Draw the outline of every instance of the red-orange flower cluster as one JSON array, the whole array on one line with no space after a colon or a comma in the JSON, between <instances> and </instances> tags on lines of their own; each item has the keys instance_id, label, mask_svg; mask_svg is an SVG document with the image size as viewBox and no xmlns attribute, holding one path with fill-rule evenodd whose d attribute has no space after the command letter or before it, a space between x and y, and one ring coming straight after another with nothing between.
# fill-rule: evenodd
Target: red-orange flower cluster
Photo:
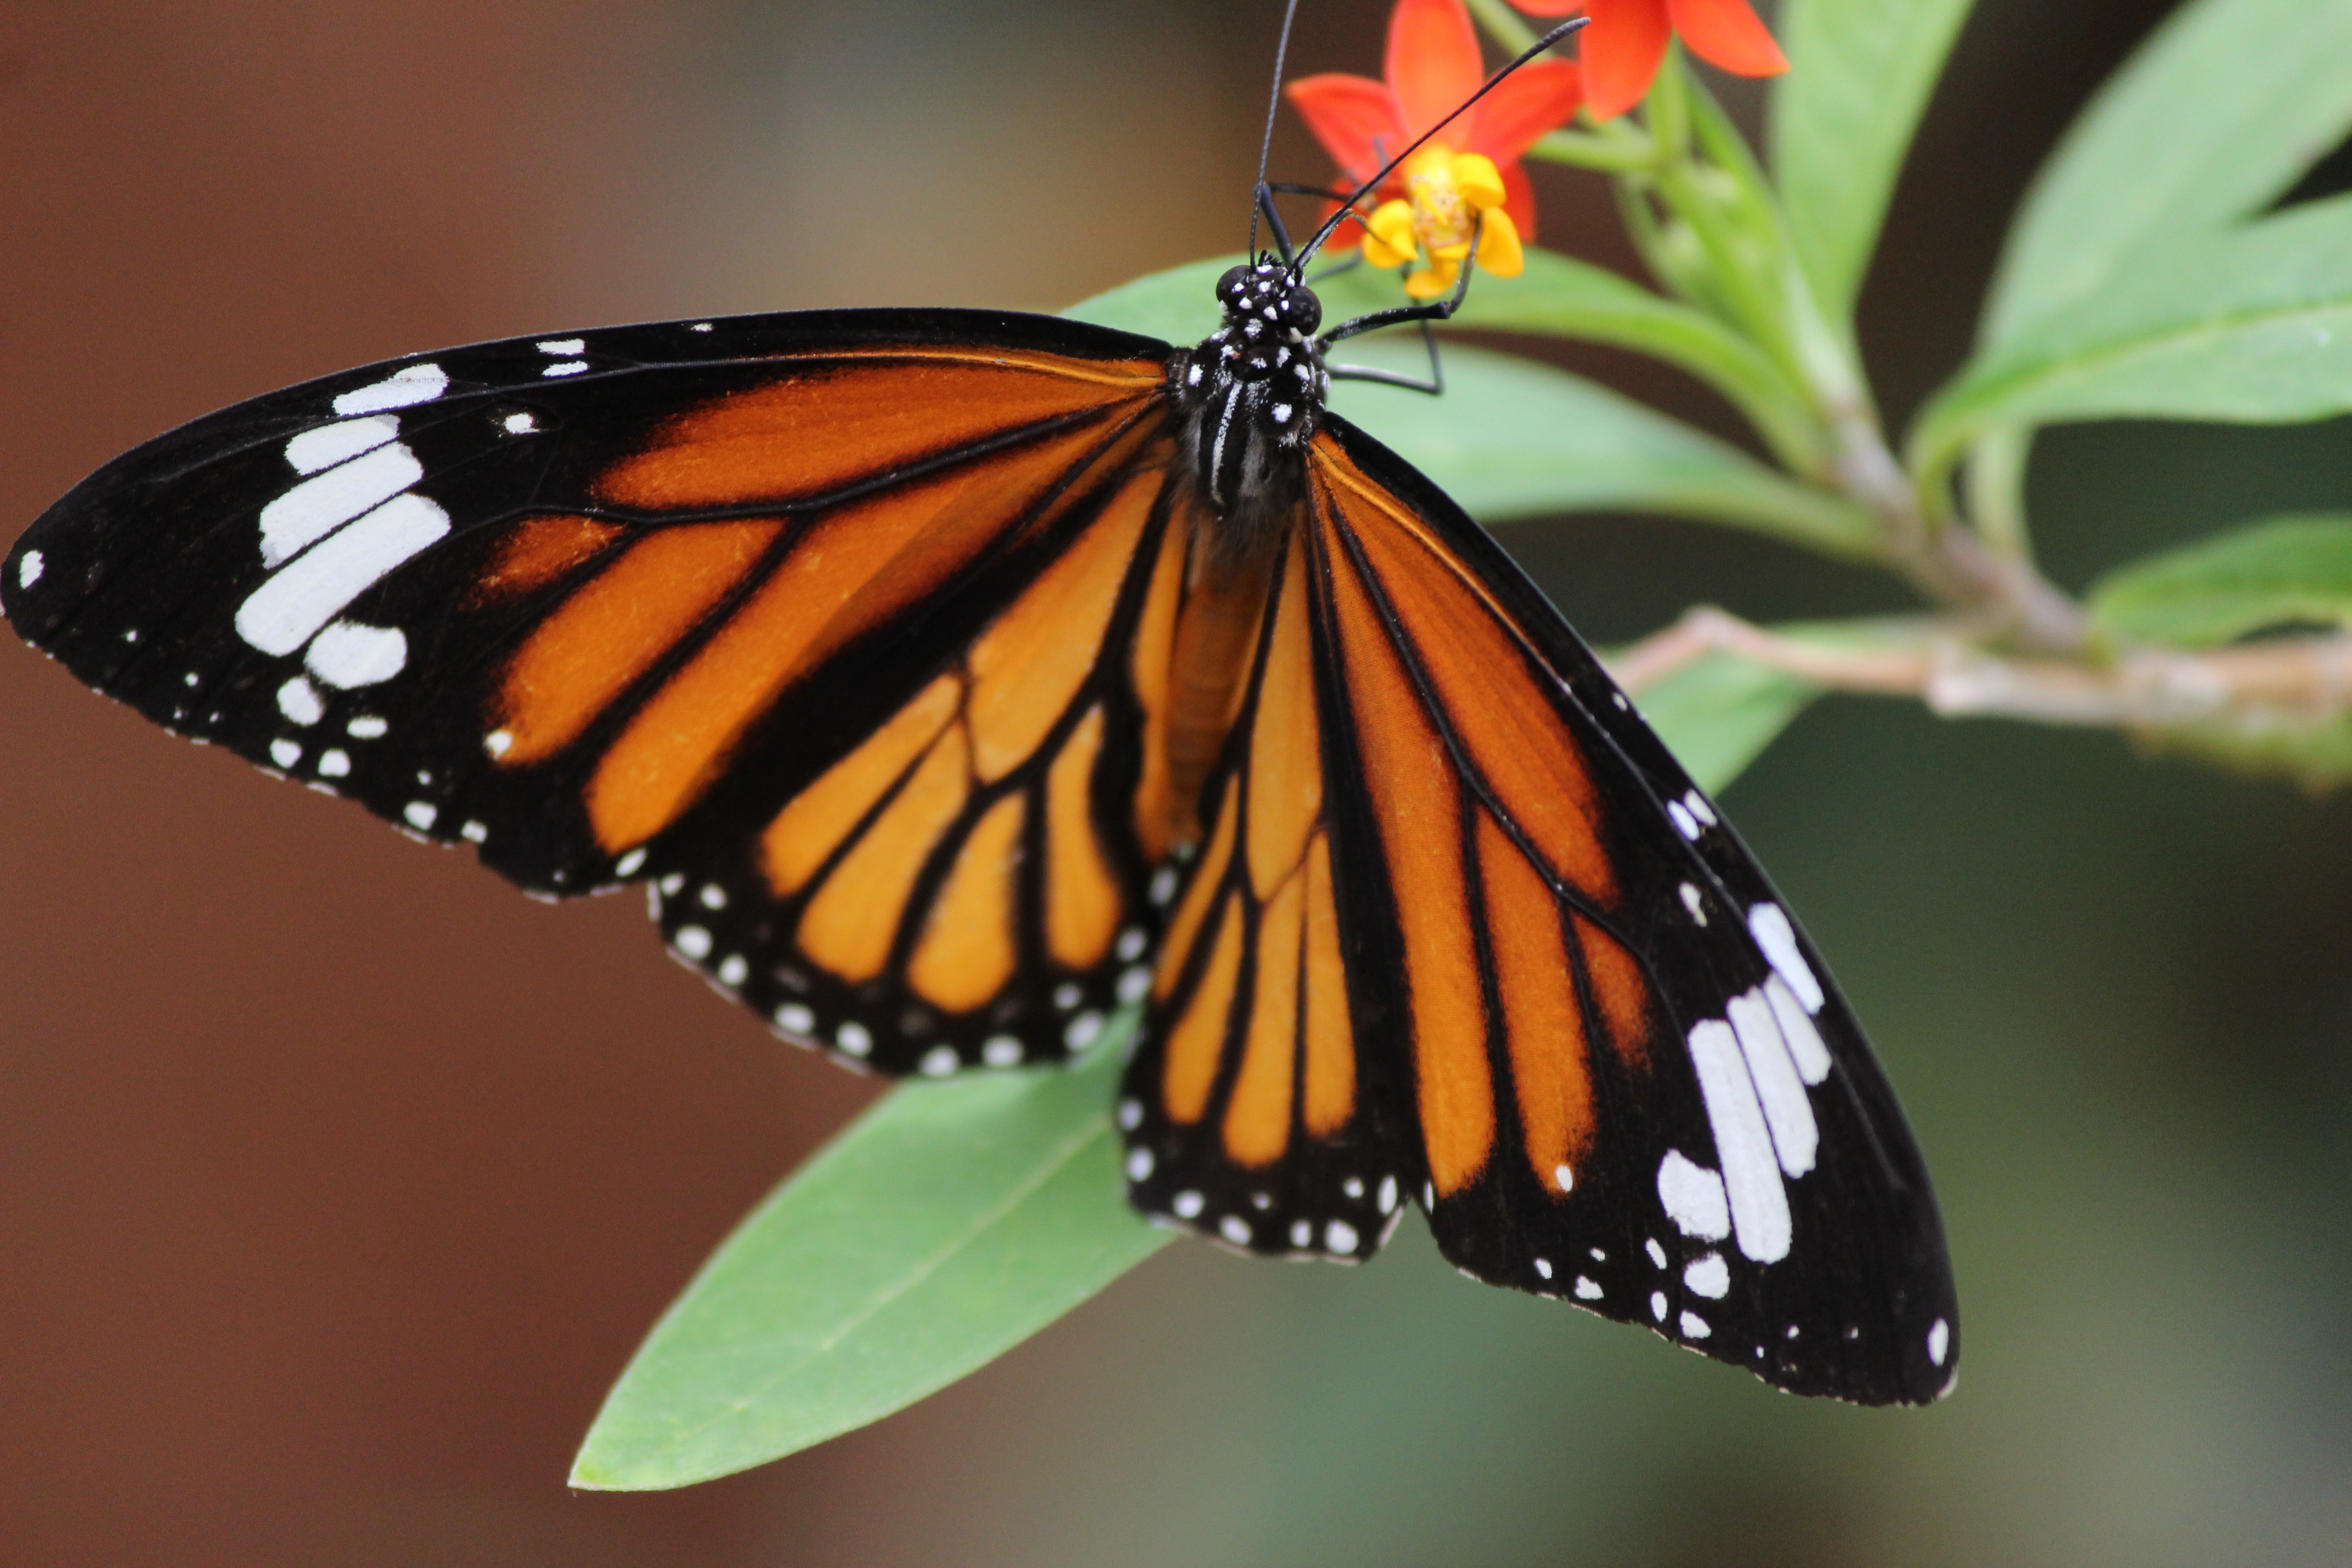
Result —
<instances>
[{"instance_id":1,"label":"red-orange flower cluster","mask_svg":"<svg viewBox=\"0 0 2352 1568\"><path fill-rule=\"evenodd\" d=\"M1697 57L1734 75L1754 77L1773 76L1789 68L1787 59L1747 0L1510 0L1519 9L1537 16L1559 16L1586 12L1591 20L1578 37L1590 111L1598 121L1616 117L1641 102L1664 57L1671 37L1678 34Z\"/></svg>"},{"instance_id":2,"label":"red-orange flower cluster","mask_svg":"<svg viewBox=\"0 0 2352 1568\"><path fill-rule=\"evenodd\" d=\"M1517 159L1537 138L1571 119L1583 100L1579 68L1569 61L1533 62L1505 80L1439 134L1404 168L1384 180L1381 192L1409 204L1412 227L1432 266L1415 276L1416 294L1450 283L1468 244L1457 234L1466 209L1480 213L1489 234L1479 248L1482 266L1502 260L1505 275L1518 269L1501 247L1507 231L1510 254L1535 234L1534 192ZM1477 36L1462 0L1399 0L1391 17L1383 81L1338 73L1304 78L1286 88L1288 98L1352 184L1360 184L1465 102L1486 80ZM1381 256L1416 254L1397 242L1409 237L1392 216L1381 234ZM1500 204L1487 202L1484 162L1500 181ZM1362 237L1350 224L1334 240L1343 246Z\"/></svg>"}]
</instances>

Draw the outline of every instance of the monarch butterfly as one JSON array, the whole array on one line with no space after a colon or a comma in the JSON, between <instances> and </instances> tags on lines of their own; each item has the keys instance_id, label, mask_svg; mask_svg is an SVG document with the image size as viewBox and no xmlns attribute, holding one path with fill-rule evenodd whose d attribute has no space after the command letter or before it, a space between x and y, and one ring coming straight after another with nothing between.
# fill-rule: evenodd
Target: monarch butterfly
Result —
<instances>
[{"instance_id":1,"label":"monarch butterfly","mask_svg":"<svg viewBox=\"0 0 2352 1568\"><path fill-rule=\"evenodd\" d=\"M0 567L0 608L28 640L161 724L363 805L549 898L644 883L668 946L787 1037L890 1076L1054 1063L1088 1048L1123 1005L1145 1017L1117 1106L1130 1198L1142 1212L1250 1253L1365 1259L1417 1201L1445 1256L1471 1275L1641 1324L1784 1388L1873 1403L1930 1401L1950 1386L1958 1351L1955 1294L1924 1163L1852 1014L1754 860L1538 588L1432 483L1326 407L1326 349L1367 321L1320 330L1320 303L1281 243L1219 279L1223 326L1192 348L1056 318L940 309L780 313L509 340L381 363L277 392L197 420L107 464L36 521Z\"/></svg>"}]
</instances>

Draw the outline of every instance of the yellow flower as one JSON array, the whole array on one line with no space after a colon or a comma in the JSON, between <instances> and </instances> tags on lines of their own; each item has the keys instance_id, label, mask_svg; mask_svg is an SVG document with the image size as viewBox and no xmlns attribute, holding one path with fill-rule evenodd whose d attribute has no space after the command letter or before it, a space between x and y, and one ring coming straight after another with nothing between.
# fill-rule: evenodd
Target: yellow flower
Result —
<instances>
[{"instance_id":1,"label":"yellow flower","mask_svg":"<svg viewBox=\"0 0 2352 1568\"><path fill-rule=\"evenodd\" d=\"M1404 280L1408 295L1417 300L1432 299L1450 291L1458 281L1461 265L1475 243L1477 265L1498 277L1517 276L1525 265L1517 226L1504 208L1505 192L1501 175L1491 159L1476 153L1460 153L1433 142L1414 154L1402 169L1408 196L1385 202L1370 218L1362 253L1372 266L1391 268L1423 263Z\"/></svg>"}]
</instances>

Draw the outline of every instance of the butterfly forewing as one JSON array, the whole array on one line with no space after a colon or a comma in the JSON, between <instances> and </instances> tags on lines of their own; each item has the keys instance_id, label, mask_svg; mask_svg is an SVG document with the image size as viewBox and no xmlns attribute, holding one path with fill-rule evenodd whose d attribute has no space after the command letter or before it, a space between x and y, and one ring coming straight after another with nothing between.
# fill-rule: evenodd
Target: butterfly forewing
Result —
<instances>
[{"instance_id":1,"label":"butterfly forewing","mask_svg":"<svg viewBox=\"0 0 2352 1568\"><path fill-rule=\"evenodd\" d=\"M9 556L6 605L14 623L88 680L172 727L370 806L415 834L477 843L485 860L535 892L577 892L632 877L654 880L672 942L772 1020L893 1069L1055 1055L1115 1001L1115 975L1139 955L1143 870L1131 802L1140 717L1131 680L1096 675L1140 619L1141 577L1125 559L1165 531L1152 460L1163 353L1146 341L1030 317L852 312L646 327L498 343L349 373L243 405L159 438L97 473L36 523ZM859 780L946 696L954 710L896 773Z\"/></svg>"},{"instance_id":2,"label":"butterfly forewing","mask_svg":"<svg viewBox=\"0 0 2352 1568\"><path fill-rule=\"evenodd\" d=\"M1355 883L1343 906L1359 1005L1408 1063L1433 1231L1448 1258L1483 1279L1576 1300L1797 1389L1879 1401L1931 1399L1950 1382L1957 1315L1935 1207L1909 1131L1846 1006L1754 862L1549 605L1469 521L1388 453L1336 421L1313 458L1315 531L1327 562L1332 637L1320 651L1344 691L1355 764L1331 780L1337 849ZM1388 910L1362 884L1377 873L1388 880Z\"/></svg>"}]
</instances>

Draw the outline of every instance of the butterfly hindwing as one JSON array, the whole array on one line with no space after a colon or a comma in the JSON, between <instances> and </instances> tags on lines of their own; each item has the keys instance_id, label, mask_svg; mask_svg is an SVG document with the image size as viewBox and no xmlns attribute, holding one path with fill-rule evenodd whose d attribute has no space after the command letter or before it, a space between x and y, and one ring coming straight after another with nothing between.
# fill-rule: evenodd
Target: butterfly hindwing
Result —
<instances>
[{"instance_id":1,"label":"butterfly hindwing","mask_svg":"<svg viewBox=\"0 0 2352 1568\"><path fill-rule=\"evenodd\" d=\"M1411 1150L1385 1133L1382 1086L1368 1080L1358 1030L1341 946L1344 868L1336 865L1324 783L1330 771L1311 551L1304 536L1290 541L1257 594L1248 670L1236 693L1224 755L1202 803L1204 836L1168 920L1145 1028L1119 1103L1130 1194L1139 1206L1249 1251L1358 1261L1376 1251L1400 1216L1416 1166L1399 1163Z\"/></svg>"},{"instance_id":2,"label":"butterfly hindwing","mask_svg":"<svg viewBox=\"0 0 2352 1568\"><path fill-rule=\"evenodd\" d=\"M194 422L110 463L46 513L9 553L4 588L11 621L88 681L168 726L366 805L416 835L476 844L484 860L531 890L554 895L652 879L672 943L790 1032L826 993L828 1031L871 1013L860 1056L907 1072L950 1043L961 1063L1055 1054L1105 1006L1147 937L1132 793L1139 715L1131 679L1097 674L1141 619L1141 576L1126 561L1167 531L1153 444L1163 439L1164 345L1071 322L972 312L869 311L683 322L481 345L356 371L274 394ZM944 682L959 703L922 756L962 747L964 799L949 803L941 774L881 778L836 847L890 861L900 909L828 918L807 814L782 823L786 806L829 777L845 809L840 769L940 707ZM928 915L975 910L1002 918L947 921L958 941L926 940Z\"/></svg>"}]
</instances>

